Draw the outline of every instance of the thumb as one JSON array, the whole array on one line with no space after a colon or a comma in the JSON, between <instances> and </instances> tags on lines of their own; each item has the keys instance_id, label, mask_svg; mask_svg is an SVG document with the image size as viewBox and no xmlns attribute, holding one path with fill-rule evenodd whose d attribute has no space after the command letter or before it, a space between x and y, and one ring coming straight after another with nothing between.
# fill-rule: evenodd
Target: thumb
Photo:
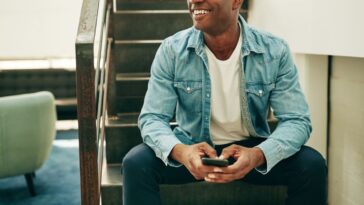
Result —
<instances>
[{"instance_id":1,"label":"thumb","mask_svg":"<svg viewBox=\"0 0 364 205\"><path fill-rule=\"evenodd\" d=\"M211 158L216 158L217 156L215 149L212 148L209 144L205 143L203 143L201 147L199 148L203 150L203 152Z\"/></svg>"},{"instance_id":2,"label":"thumb","mask_svg":"<svg viewBox=\"0 0 364 205\"><path fill-rule=\"evenodd\" d=\"M226 147L228 148L223 149L221 155L220 154L219 159L227 159L232 156L234 155L235 151L234 149L231 149L231 147Z\"/></svg>"}]
</instances>

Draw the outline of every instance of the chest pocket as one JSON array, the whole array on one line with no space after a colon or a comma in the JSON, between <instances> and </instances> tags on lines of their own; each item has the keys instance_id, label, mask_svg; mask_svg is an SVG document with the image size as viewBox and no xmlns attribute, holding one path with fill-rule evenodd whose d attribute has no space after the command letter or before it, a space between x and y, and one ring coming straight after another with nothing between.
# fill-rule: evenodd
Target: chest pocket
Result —
<instances>
[{"instance_id":1,"label":"chest pocket","mask_svg":"<svg viewBox=\"0 0 364 205\"><path fill-rule=\"evenodd\" d=\"M275 88L275 84L273 83L269 84L255 83L249 83L247 84L246 85L246 91L249 105L252 107L261 111L261 110L265 110L268 106L268 102L270 94L271 91Z\"/></svg>"},{"instance_id":2,"label":"chest pocket","mask_svg":"<svg viewBox=\"0 0 364 205\"><path fill-rule=\"evenodd\" d=\"M183 109L187 111L197 112L201 112L202 110L202 82L190 81L184 81L182 82L174 82L174 86L179 97L178 100L178 105Z\"/></svg>"}]
</instances>

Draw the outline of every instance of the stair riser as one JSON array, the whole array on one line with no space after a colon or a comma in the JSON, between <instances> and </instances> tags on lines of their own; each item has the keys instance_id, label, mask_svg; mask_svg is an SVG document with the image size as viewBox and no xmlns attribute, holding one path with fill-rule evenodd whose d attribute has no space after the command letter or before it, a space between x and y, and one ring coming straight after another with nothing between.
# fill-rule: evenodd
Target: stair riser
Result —
<instances>
[{"instance_id":1,"label":"stair riser","mask_svg":"<svg viewBox=\"0 0 364 205\"><path fill-rule=\"evenodd\" d=\"M120 10L176 10L187 9L187 5L186 1L180 0L117 0L117 9Z\"/></svg>"},{"instance_id":2,"label":"stair riser","mask_svg":"<svg viewBox=\"0 0 364 205\"><path fill-rule=\"evenodd\" d=\"M128 152L131 149L135 146L143 142L142 141L142 140L139 128L135 125L134 126L120 127L106 127L106 154L107 162L108 164L115 163L121 163L123 158ZM171 128L174 129L176 125L171 125Z\"/></svg>"},{"instance_id":3,"label":"stair riser","mask_svg":"<svg viewBox=\"0 0 364 205\"><path fill-rule=\"evenodd\" d=\"M116 83L116 93L117 97L124 97L128 98L132 97L137 98L135 97L143 98L145 95L148 85L148 81L146 80L142 81L124 81L120 82L120 81Z\"/></svg>"},{"instance_id":4,"label":"stair riser","mask_svg":"<svg viewBox=\"0 0 364 205\"><path fill-rule=\"evenodd\" d=\"M114 15L114 36L115 40L160 40L172 35L178 31L191 27L192 23L190 15L187 13L173 13L165 14L161 13L137 14L127 14L119 13Z\"/></svg>"},{"instance_id":5,"label":"stair riser","mask_svg":"<svg viewBox=\"0 0 364 205\"><path fill-rule=\"evenodd\" d=\"M186 29L192 26L192 21L190 15L187 13L165 13L145 14L115 13L114 16L114 31L115 29L114 36L115 40L162 40L174 34L179 31ZM242 14L245 19L247 18L247 13L242 11L241 15ZM148 21L145 20L148 19Z\"/></svg>"},{"instance_id":6,"label":"stair riser","mask_svg":"<svg viewBox=\"0 0 364 205\"><path fill-rule=\"evenodd\" d=\"M116 97L114 102L109 103L111 104L108 109L113 111L108 113L110 114L108 115L112 115L114 116L118 114L119 113L128 113L133 112L131 113L136 113L140 112L141 109L144 101L144 96L142 97L130 98L120 97Z\"/></svg>"},{"instance_id":7,"label":"stair riser","mask_svg":"<svg viewBox=\"0 0 364 205\"><path fill-rule=\"evenodd\" d=\"M183 0L117 0L116 4L118 10L174 10L187 9L187 2ZM248 6L248 2L247 0L243 2L242 8L247 10Z\"/></svg>"},{"instance_id":8,"label":"stair riser","mask_svg":"<svg viewBox=\"0 0 364 205\"><path fill-rule=\"evenodd\" d=\"M127 127L106 127L106 142L107 158L107 162L110 163L121 163L123 158L127 153L130 149L139 144L142 143L142 140L140 132L138 127L136 126L131 126ZM278 122L274 121L269 123L271 129L272 131L276 127L277 123ZM173 125L172 128L174 127Z\"/></svg>"},{"instance_id":9,"label":"stair riser","mask_svg":"<svg viewBox=\"0 0 364 205\"><path fill-rule=\"evenodd\" d=\"M142 139L138 127L134 126L133 127L129 127L117 128L107 127L106 130L106 151L107 163L121 163L124 157L130 149L139 144L142 143Z\"/></svg>"},{"instance_id":10,"label":"stair riser","mask_svg":"<svg viewBox=\"0 0 364 205\"><path fill-rule=\"evenodd\" d=\"M114 63L114 68L116 73L126 73L130 72L132 73L145 72L149 73L152 62L155 56L157 50L160 45L159 43L137 44L120 44L116 43L114 47L113 57Z\"/></svg>"},{"instance_id":11,"label":"stair riser","mask_svg":"<svg viewBox=\"0 0 364 205\"><path fill-rule=\"evenodd\" d=\"M160 190L162 201L164 205L184 205L188 204L199 205L204 205L206 204L211 205L252 205L250 204L259 205L283 205L286 194L286 188L282 186L258 186L250 185L240 182L233 182L235 183L221 184L198 183L181 185L161 185ZM101 193L102 195L102 204L107 205L122 204L122 189L121 185L116 187L102 187Z\"/></svg>"}]
</instances>

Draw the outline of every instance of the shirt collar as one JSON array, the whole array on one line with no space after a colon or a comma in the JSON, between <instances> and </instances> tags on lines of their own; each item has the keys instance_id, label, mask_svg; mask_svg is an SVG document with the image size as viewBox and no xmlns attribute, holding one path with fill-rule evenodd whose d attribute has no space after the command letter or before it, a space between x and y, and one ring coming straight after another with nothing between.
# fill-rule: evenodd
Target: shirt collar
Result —
<instances>
[{"instance_id":1,"label":"shirt collar","mask_svg":"<svg viewBox=\"0 0 364 205\"><path fill-rule=\"evenodd\" d=\"M251 52L260 53L264 53L264 47L262 47L256 39L251 27L249 26L241 15L239 15L239 21L242 27L243 37L242 50L244 55L248 55ZM203 33L199 30L198 30L193 27L190 36L188 40L187 48L194 48L198 53L202 52L202 50L204 46Z\"/></svg>"}]
</instances>

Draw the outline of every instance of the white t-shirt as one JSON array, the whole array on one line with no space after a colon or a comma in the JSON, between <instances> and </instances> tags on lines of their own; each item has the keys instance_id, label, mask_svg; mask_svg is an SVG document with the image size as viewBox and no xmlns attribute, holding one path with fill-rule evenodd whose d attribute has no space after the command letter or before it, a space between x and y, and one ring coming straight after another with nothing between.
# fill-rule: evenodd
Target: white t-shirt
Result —
<instances>
[{"instance_id":1,"label":"white t-shirt","mask_svg":"<svg viewBox=\"0 0 364 205\"><path fill-rule=\"evenodd\" d=\"M208 65L212 88L211 93L211 117L210 132L213 143L218 145L230 143L236 141L242 140L248 137L249 133L243 123L241 113L240 86L241 55L242 39L242 35L240 35L238 43L231 56L226 60L221 60L217 59L210 49L205 44L205 49L208 59Z\"/></svg>"}]
</instances>

